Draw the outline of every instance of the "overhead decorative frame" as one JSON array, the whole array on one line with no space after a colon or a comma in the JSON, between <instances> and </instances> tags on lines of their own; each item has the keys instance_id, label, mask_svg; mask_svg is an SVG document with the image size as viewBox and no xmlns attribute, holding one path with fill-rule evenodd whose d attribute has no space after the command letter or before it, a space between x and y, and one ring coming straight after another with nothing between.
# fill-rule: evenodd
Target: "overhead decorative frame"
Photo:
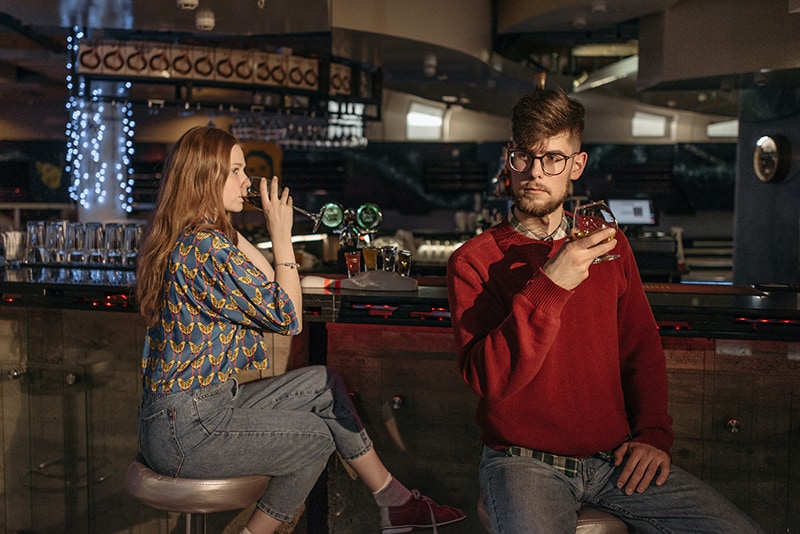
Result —
<instances>
[{"instance_id":1,"label":"overhead decorative frame","mask_svg":"<svg viewBox=\"0 0 800 534\"><path fill-rule=\"evenodd\" d=\"M84 39L79 42L74 65L75 74L86 78L89 83L93 80L124 80L132 83L173 84L180 88L199 86L258 91L274 91L283 96L298 96L345 102L357 102L367 104L377 115L365 117L371 120L380 120L381 73L379 68L338 57L308 57L281 50L237 49L232 47L135 40ZM183 104L190 100L190 89L186 89L176 100ZM288 107L282 103L294 101L290 98L275 99L282 108Z\"/></svg>"}]
</instances>

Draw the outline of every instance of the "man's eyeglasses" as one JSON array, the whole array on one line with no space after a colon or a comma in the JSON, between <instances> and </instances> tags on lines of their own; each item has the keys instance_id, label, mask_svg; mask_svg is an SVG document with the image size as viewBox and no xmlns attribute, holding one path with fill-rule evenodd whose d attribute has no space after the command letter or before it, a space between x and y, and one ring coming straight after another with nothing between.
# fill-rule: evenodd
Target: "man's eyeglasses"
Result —
<instances>
[{"instance_id":1,"label":"man's eyeglasses","mask_svg":"<svg viewBox=\"0 0 800 534\"><path fill-rule=\"evenodd\" d=\"M580 152L576 152L568 156L558 153L546 153L540 156L533 155L530 151L522 149L514 149L507 152L507 158L508 164L511 169L517 172L528 172L532 167L535 160L539 160L544 174L551 176L557 175L561 173L565 170L567 161L577 155Z\"/></svg>"}]
</instances>

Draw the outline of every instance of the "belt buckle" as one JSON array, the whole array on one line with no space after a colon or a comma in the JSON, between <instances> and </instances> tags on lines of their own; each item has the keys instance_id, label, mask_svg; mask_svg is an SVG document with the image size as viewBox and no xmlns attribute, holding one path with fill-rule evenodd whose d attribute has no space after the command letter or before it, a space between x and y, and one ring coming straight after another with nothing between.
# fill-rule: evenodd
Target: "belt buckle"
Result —
<instances>
[{"instance_id":1,"label":"belt buckle","mask_svg":"<svg viewBox=\"0 0 800 534\"><path fill-rule=\"evenodd\" d=\"M605 461L612 464L614 459L613 450L607 450L605 451L600 451L594 454L593 456L597 458Z\"/></svg>"}]
</instances>

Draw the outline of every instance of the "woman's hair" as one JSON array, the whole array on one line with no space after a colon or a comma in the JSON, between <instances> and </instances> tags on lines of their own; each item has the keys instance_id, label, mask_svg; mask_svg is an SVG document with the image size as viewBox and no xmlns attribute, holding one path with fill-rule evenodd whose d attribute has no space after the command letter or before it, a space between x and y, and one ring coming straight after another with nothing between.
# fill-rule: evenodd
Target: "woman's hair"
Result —
<instances>
[{"instance_id":1,"label":"woman's hair","mask_svg":"<svg viewBox=\"0 0 800 534\"><path fill-rule=\"evenodd\" d=\"M236 243L238 235L224 206L222 192L230 170L231 150L238 143L233 136L222 130L210 127L194 127L183 134L167 156L158 188L157 199L138 257L135 292L140 312L150 327L159 320L164 304L163 280L169 257L180 234L188 228L199 229L214 229L223 232Z\"/></svg>"},{"instance_id":2,"label":"woman's hair","mask_svg":"<svg viewBox=\"0 0 800 534\"><path fill-rule=\"evenodd\" d=\"M512 112L512 139L516 146L523 148L534 148L546 139L567 132L580 144L583 135L585 110L582 104L575 100L568 97L564 90L537 90L524 95L515 105Z\"/></svg>"}]
</instances>

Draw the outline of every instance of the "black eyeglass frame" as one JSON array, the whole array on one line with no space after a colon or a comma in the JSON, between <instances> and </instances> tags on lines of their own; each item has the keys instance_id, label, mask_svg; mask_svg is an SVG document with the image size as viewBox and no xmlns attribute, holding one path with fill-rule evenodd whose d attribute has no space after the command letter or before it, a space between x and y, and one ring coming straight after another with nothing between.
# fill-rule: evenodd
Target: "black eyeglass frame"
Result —
<instances>
[{"instance_id":1,"label":"black eyeglass frame","mask_svg":"<svg viewBox=\"0 0 800 534\"><path fill-rule=\"evenodd\" d=\"M550 176L556 176L564 172L566 168L566 163L571 159L580 153L580 150L569 155L565 155L557 152L549 152L540 156L536 156L528 150L524 149L512 149L507 151L507 163L510 169L516 172L522 173L530 171L533 166L535 161L539 159L543 174ZM560 161L564 163L562 169L554 173L549 172L545 169L544 158L549 156L550 157L557 156L562 157ZM530 158L529 163L522 169L516 169L512 163L513 153L521 153L527 154Z\"/></svg>"}]
</instances>

